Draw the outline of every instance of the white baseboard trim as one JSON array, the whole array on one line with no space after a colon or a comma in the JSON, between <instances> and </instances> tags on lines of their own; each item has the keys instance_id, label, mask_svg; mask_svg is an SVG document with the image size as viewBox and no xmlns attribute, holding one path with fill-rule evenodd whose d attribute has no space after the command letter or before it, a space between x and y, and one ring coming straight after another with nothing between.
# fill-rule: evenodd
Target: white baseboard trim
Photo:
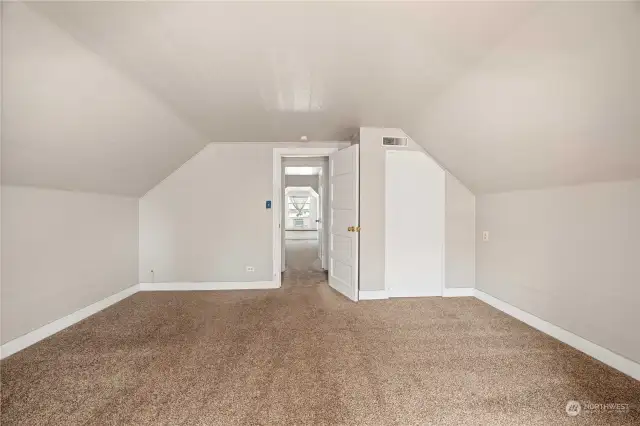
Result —
<instances>
[{"instance_id":1,"label":"white baseboard trim","mask_svg":"<svg viewBox=\"0 0 640 426\"><path fill-rule=\"evenodd\" d=\"M440 291L433 293L423 293L412 291L408 291L388 290L387 294L389 298L419 298L436 297L440 297L441 295Z\"/></svg>"},{"instance_id":2,"label":"white baseboard trim","mask_svg":"<svg viewBox=\"0 0 640 426\"><path fill-rule=\"evenodd\" d=\"M98 312L140 291L175 291L220 290L271 289L280 287L277 282L269 281L258 281L256 282L203 282L141 283L128 288L62 318L54 321L4 344L0 348L0 360L36 343ZM501 311L523 322L628 375L640 381L640 364L626 358L518 308L479 290L468 288L457 288L455 289L445 289L444 297L473 296ZM390 295L384 290L377 291L359 291L359 300L373 300L388 299Z\"/></svg>"},{"instance_id":3,"label":"white baseboard trim","mask_svg":"<svg viewBox=\"0 0 640 426\"><path fill-rule=\"evenodd\" d=\"M410 297L436 297L441 295L439 294L427 294L405 293L407 294L399 293L390 293L385 290L380 290L378 291L359 291L359 300L376 300L387 299L396 297L400 298L401 297L405 298ZM441 297L474 297L474 288L444 288L444 292Z\"/></svg>"},{"instance_id":4,"label":"white baseboard trim","mask_svg":"<svg viewBox=\"0 0 640 426\"><path fill-rule=\"evenodd\" d=\"M443 295L441 296L446 297L473 297L474 295L474 288L444 288Z\"/></svg>"},{"instance_id":5,"label":"white baseboard trim","mask_svg":"<svg viewBox=\"0 0 640 426\"><path fill-rule=\"evenodd\" d=\"M256 281L254 282L176 282L154 283L140 283L140 291L197 291L220 290L236 290L259 289L270 289L279 288L279 283L272 281Z\"/></svg>"},{"instance_id":6,"label":"white baseboard trim","mask_svg":"<svg viewBox=\"0 0 640 426\"><path fill-rule=\"evenodd\" d=\"M0 359L7 357L32 345L74 324L116 303L134 294L139 291L139 285L134 285L117 293L81 309L71 314L47 324L39 328L6 343L1 346L0 351Z\"/></svg>"},{"instance_id":7,"label":"white baseboard trim","mask_svg":"<svg viewBox=\"0 0 640 426\"><path fill-rule=\"evenodd\" d=\"M256 289L271 289L279 287L279 283L272 281L260 281L256 282L197 282L149 283L142 283L135 285L66 316L52 322L4 344L0 348L0 360L28 347L76 323L124 299L140 291L179 291L184 290L188 291L201 290L233 290Z\"/></svg>"},{"instance_id":8,"label":"white baseboard trim","mask_svg":"<svg viewBox=\"0 0 640 426\"><path fill-rule=\"evenodd\" d=\"M632 377L637 380L640 380L640 364L626 358L555 325L507 303L488 294L476 289L474 292L475 297L501 311L531 326L536 329L557 339L619 371Z\"/></svg>"},{"instance_id":9,"label":"white baseboard trim","mask_svg":"<svg viewBox=\"0 0 640 426\"><path fill-rule=\"evenodd\" d=\"M375 300L388 299L389 297L386 291L387 290L381 290L377 291L359 291L359 300Z\"/></svg>"}]
</instances>

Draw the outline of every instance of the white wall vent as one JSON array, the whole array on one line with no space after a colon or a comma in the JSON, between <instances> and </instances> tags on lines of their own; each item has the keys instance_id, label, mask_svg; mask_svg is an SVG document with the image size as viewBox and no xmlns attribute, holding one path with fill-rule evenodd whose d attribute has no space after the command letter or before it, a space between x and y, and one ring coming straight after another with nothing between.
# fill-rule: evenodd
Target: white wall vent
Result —
<instances>
[{"instance_id":1,"label":"white wall vent","mask_svg":"<svg viewBox=\"0 0 640 426\"><path fill-rule=\"evenodd\" d=\"M407 146L407 138L384 137L383 137L382 140L382 145L385 146Z\"/></svg>"}]
</instances>

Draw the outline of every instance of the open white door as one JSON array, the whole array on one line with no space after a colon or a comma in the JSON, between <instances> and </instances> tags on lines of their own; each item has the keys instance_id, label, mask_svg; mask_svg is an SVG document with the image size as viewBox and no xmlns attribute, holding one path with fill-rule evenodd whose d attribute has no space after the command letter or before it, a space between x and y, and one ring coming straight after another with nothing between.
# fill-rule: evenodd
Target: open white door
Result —
<instances>
[{"instance_id":1,"label":"open white door","mask_svg":"<svg viewBox=\"0 0 640 426\"><path fill-rule=\"evenodd\" d=\"M322 209L323 211L322 204L322 198L323 198L321 194L322 188L319 188L319 196L316 200L317 204L317 217L316 221L318 248L318 257L322 262L323 254L323 224Z\"/></svg>"},{"instance_id":2,"label":"open white door","mask_svg":"<svg viewBox=\"0 0 640 426\"><path fill-rule=\"evenodd\" d=\"M321 193L321 207L322 213L321 222L322 254L321 252L322 269L328 271L329 267L328 259L330 234L329 223L330 223L329 186L329 158L328 156L324 158L319 181L319 186Z\"/></svg>"},{"instance_id":3,"label":"open white door","mask_svg":"<svg viewBox=\"0 0 640 426\"><path fill-rule=\"evenodd\" d=\"M336 290L352 300L358 301L359 247L359 145L353 145L345 149L336 152L330 155L329 167L330 185L330 214L329 269L329 285Z\"/></svg>"}]
</instances>

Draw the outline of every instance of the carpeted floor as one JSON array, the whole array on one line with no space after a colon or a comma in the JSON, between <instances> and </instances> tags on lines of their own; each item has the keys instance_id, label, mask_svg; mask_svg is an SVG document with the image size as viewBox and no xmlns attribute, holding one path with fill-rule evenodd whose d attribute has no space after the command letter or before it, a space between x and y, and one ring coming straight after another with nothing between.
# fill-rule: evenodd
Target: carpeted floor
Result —
<instances>
[{"instance_id":1,"label":"carpeted floor","mask_svg":"<svg viewBox=\"0 0 640 426\"><path fill-rule=\"evenodd\" d=\"M292 239L290 240L285 240L285 260L286 268L295 270L301 272L321 272L322 268L321 259L319 258L318 249L319 241L316 239L298 239L300 240Z\"/></svg>"},{"instance_id":2,"label":"carpeted floor","mask_svg":"<svg viewBox=\"0 0 640 426\"><path fill-rule=\"evenodd\" d=\"M2 425L150 424L183 425L333 424L374 425L477 425L640 424L640 383L629 378L473 298L402 299L351 303L327 287L324 272L301 270L290 266L281 289L268 291L184 292L140 292L88 319L2 361ZM632 403L630 413L584 411L573 418L564 413L568 399L596 403Z\"/></svg>"}]
</instances>

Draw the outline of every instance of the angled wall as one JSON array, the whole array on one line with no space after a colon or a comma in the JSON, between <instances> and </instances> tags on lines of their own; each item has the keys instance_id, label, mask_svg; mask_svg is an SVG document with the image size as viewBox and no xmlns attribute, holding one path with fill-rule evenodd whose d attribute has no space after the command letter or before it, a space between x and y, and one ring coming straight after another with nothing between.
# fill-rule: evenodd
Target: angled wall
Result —
<instances>
[{"instance_id":1,"label":"angled wall","mask_svg":"<svg viewBox=\"0 0 640 426\"><path fill-rule=\"evenodd\" d=\"M632 360L640 363L640 342L637 331L640 315L637 304L640 298L640 180L622 182L600 183L540 190L519 191L479 196L477 200L477 288L490 295ZM489 230L489 241L483 242L480 234Z\"/></svg>"},{"instance_id":2,"label":"angled wall","mask_svg":"<svg viewBox=\"0 0 640 426\"><path fill-rule=\"evenodd\" d=\"M203 147L207 141L160 99L133 81L101 57L86 48L46 18L35 12L30 2L3 2L2 86L3 90L3 113L2 180L6 184L132 196L141 196Z\"/></svg>"},{"instance_id":3,"label":"angled wall","mask_svg":"<svg viewBox=\"0 0 640 426\"><path fill-rule=\"evenodd\" d=\"M2 185L2 222L1 249L2 265L1 312L2 344L123 290L137 284L138 250L138 200L134 198Z\"/></svg>"},{"instance_id":4,"label":"angled wall","mask_svg":"<svg viewBox=\"0 0 640 426\"><path fill-rule=\"evenodd\" d=\"M497 46L494 50L441 95L407 131L477 194L476 258L477 288L494 297L635 361L640 360L640 348L631 327L640 321L636 310L640 280L638 234L638 180L640 173L640 52L640 10L634 2L548 2ZM490 231L490 240L482 243L482 231ZM449 276L461 272L456 268Z\"/></svg>"},{"instance_id":5,"label":"angled wall","mask_svg":"<svg viewBox=\"0 0 640 426\"><path fill-rule=\"evenodd\" d=\"M1 172L2 186L1 223L1 343L7 342L75 312L137 283L138 253L137 197L160 180L203 145L204 141L167 107L49 21L36 13L24 2L2 2L2 75ZM126 194L136 198L101 194Z\"/></svg>"},{"instance_id":6,"label":"angled wall","mask_svg":"<svg viewBox=\"0 0 640 426\"><path fill-rule=\"evenodd\" d=\"M402 127L408 133L476 194L577 184L600 181L640 178L640 64L640 9L636 2L542 2L534 14L477 64L441 93L411 126Z\"/></svg>"}]
</instances>

